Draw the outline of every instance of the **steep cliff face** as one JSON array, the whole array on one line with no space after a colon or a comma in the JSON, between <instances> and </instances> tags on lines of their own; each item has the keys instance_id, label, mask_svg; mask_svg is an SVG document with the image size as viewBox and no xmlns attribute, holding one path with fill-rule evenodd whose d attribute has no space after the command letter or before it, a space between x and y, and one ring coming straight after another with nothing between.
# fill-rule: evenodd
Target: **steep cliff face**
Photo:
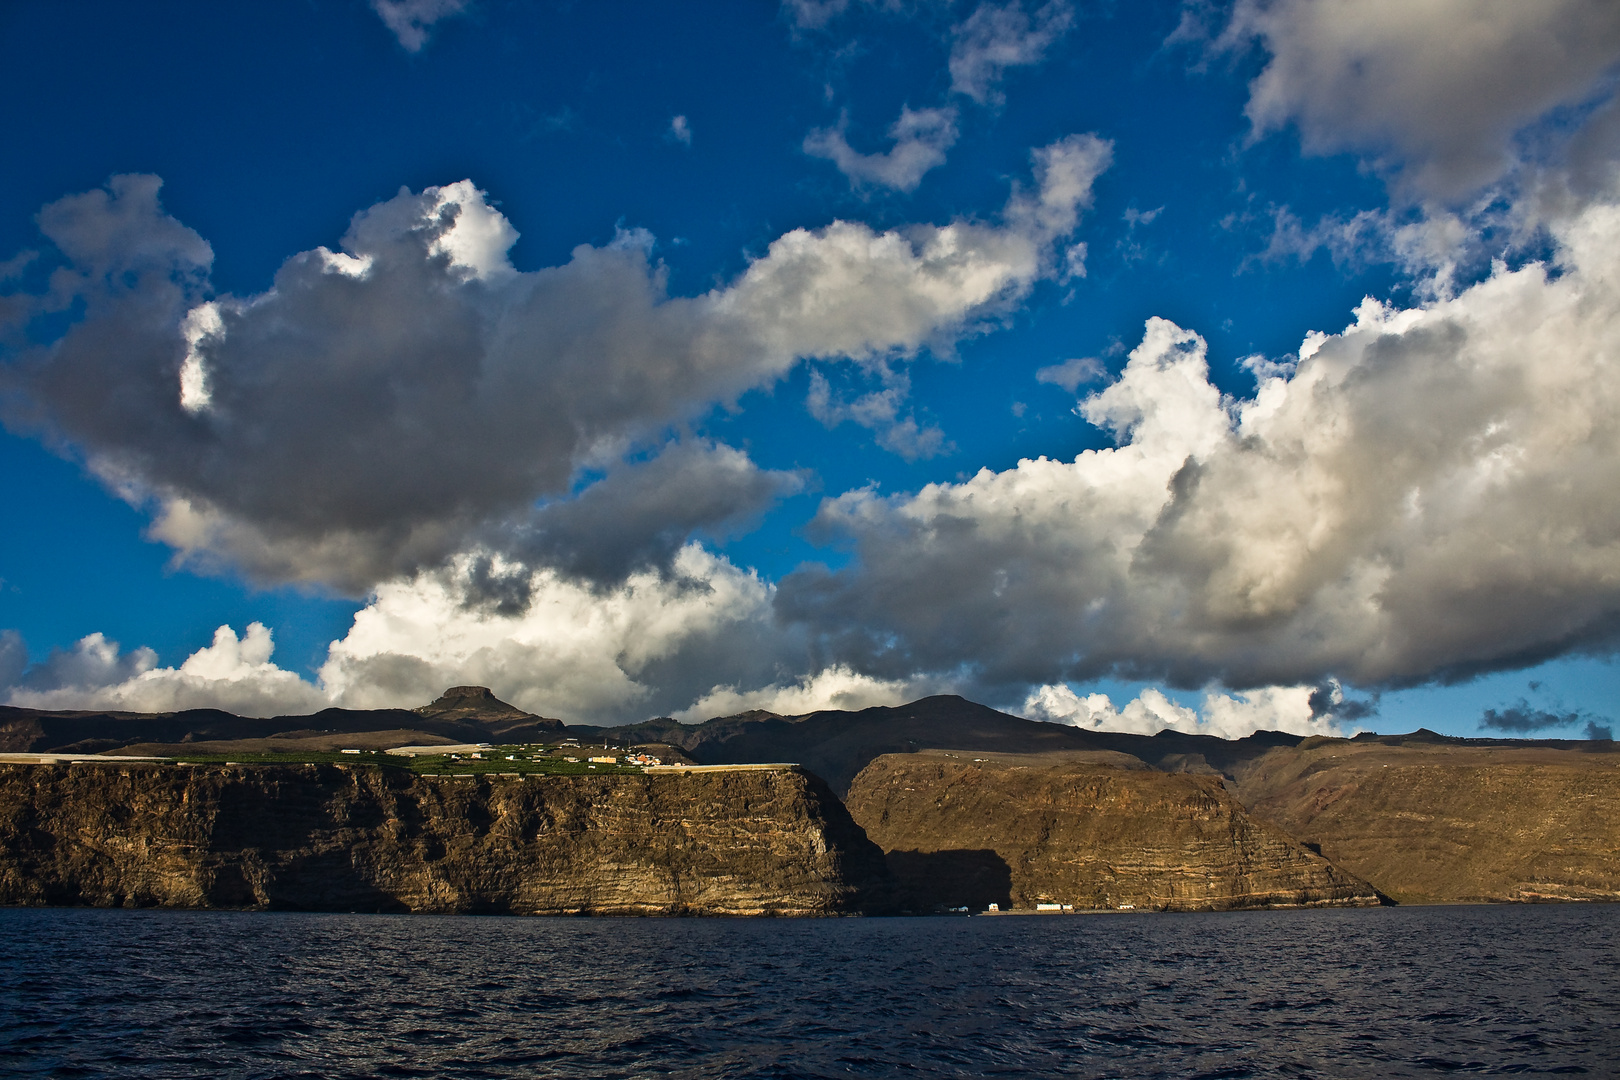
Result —
<instances>
[{"instance_id":1,"label":"steep cliff face","mask_svg":"<svg viewBox=\"0 0 1620 1080\"><path fill-rule=\"evenodd\" d=\"M1255 814L1271 820L1400 902L1620 900L1620 754L1541 748L1388 745L1377 742L1313 739L1297 748L1272 751L1240 776L1239 794Z\"/></svg>"},{"instance_id":2,"label":"steep cliff face","mask_svg":"<svg viewBox=\"0 0 1620 1080\"><path fill-rule=\"evenodd\" d=\"M1218 777L1165 773L1085 760L1052 761L1050 757L932 751L882 757L871 762L855 779L846 802L853 816L885 851L902 897L914 906L1003 904L1022 909L1053 902L1081 909L1223 910L1260 907L1373 905L1379 901L1371 888L1273 827L1249 816L1227 793Z\"/></svg>"},{"instance_id":3,"label":"steep cliff face","mask_svg":"<svg viewBox=\"0 0 1620 1080\"><path fill-rule=\"evenodd\" d=\"M86 764L0 766L0 904L206 907L429 912L768 915L832 915L857 909L865 890L885 877L882 858L822 782L798 769L603 776L468 779L425 777L367 766L187 766Z\"/></svg>"}]
</instances>

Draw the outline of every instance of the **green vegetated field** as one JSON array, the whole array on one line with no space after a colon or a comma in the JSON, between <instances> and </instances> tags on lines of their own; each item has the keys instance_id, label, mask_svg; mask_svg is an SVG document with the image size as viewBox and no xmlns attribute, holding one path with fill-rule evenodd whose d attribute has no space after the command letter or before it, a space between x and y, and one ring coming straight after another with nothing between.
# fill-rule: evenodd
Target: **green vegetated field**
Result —
<instances>
[{"instance_id":1,"label":"green vegetated field","mask_svg":"<svg viewBox=\"0 0 1620 1080\"><path fill-rule=\"evenodd\" d=\"M407 771L420 775L489 775L493 774L564 775L636 774L643 771L642 766L628 765L591 764L583 759L573 762L544 754L539 748L524 746L491 747L484 758L472 759L464 755L422 755L411 757L378 751L364 751L358 754L348 754L335 751L311 751L284 753L250 753L181 755L174 759L176 764L291 765L310 764L370 765ZM517 760L507 760L509 753Z\"/></svg>"}]
</instances>

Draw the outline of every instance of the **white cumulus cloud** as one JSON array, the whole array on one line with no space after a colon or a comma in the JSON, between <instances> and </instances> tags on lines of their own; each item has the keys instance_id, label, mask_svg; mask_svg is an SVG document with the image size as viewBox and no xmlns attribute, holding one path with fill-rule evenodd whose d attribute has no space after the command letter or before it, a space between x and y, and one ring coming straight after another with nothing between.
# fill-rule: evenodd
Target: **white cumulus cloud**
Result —
<instances>
[{"instance_id":1,"label":"white cumulus cloud","mask_svg":"<svg viewBox=\"0 0 1620 1080\"><path fill-rule=\"evenodd\" d=\"M673 713L721 693L716 678L732 688L774 687L784 670L803 670L809 662L802 635L774 627L771 615L772 586L694 544L679 551L668 570L640 570L608 588L548 570L532 570L463 554L444 567L382 584L329 654L313 682L273 664L271 631L254 622L240 638L227 626L177 667L160 667L150 648L121 652L118 644L96 633L30 670L9 691L9 704L52 709L92 708L149 711L212 707L252 716L307 713L333 705L354 708L414 707L435 699L448 685L489 685L502 699L542 715L589 723L620 722ZM523 575L524 603L506 608L478 578L490 573ZM828 694L857 693L865 682L829 675L814 683Z\"/></svg>"},{"instance_id":2,"label":"white cumulus cloud","mask_svg":"<svg viewBox=\"0 0 1620 1080\"><path fill-rule=\"evenodd\" d=\"M1024 702L1023 713L1030 718L1094 730L1152 735L1164 729L1236 740L1259 731L1280 731L1303 735L1343 735L1346 731L1330 716L1317 716L1311 700L1316 691L1312 686L1271 686L1236 694L1207 692L1197 710L1176 703L1155 687L1146 689L1122 708L1116 708L1109 696L1097 692L1082 697L1066 684L1046 684L1033 689Z\"/></svg>"},{"instance_id":3,"label":"white cumulus cloud","mask_svg":"<svg viewBox=\"0 0 1620 1080\"><path fill-rule=\"evenodd\" d=\"M1080 402L1082 416L1115 434L1119 445L1060 462L1043 458L895 497L864 488L824 502L818 528L853 540L857 559L840 573L806 566L781 582L778 610L827 636L833 660L884 678L974 665L987 685L1043 684L1108 675L1238 687L1313 684L1335 676L1360 686L1403 685L1526 664L1574 650L1610 650L1620 609L1620 348L1620 207L1596 205L1557 232L1557 262L1506 269L1452 297L1402 311L1367 300L1343 332L1309 338L1291 375L1282 365L1249 398L1227 399L1209 380L1205 341L1168 321L1153 318L1117 381Z\"/></svg>"},{"instance_id":4,"label":"white cumulus cloud","mask_svg":"<svg viewBox=\"0 0 1620 1080\"><path fill-rule=\"evenodd\" d=\"M116 644L97 632L82 639L71 653L62 654L33 674L35 682L46 684L46 688L19 687L10 691L9 704L44 709L99 709L144 712L161 712L213 707L252 717L313 712L330 704L326 695L306 681L272 663L272 633L260 623L251 623L240 638L230 626L219 626L210 645L195 652L177 668L156 666L156 656L148 649L138 649L124 657Z\"/></svg>"},{"instance_id":5,"label":"white cumulus cloud","mask_svg":"<svg viewBox=\"0 0 1620 1080\"><path fill-rule=\"evenodd\" d=\"M331 699L358 708L421 704L457 682L487 685L506 701L541 714L576 722L636 720L684 707L711 689L717 676L755 685L766 682L777 664L806 662L791 637L770 631L771 586L693 544L679 552L669 572L637 571L612 588L595 587L549 570L529 571L529 601L512 612L472 602L474 559L461 556L448 568L381 585L344 639L334 643L319 676Z\"/></svg>"},{"instance_id":6,"label":"white cumulus cloud","mask_svg":"<svg viewBox=\"0 0 1620 1080\"><path fill-rule=\"evenodd\" d=\"M688 723L755 710L762 710L784 715L801 715L821 710L841 710L856 711L870 707L899 705L932 692L932 688L912 681L875 679L842 665L836 665L788 682L777 683L751 690L740 690L734 685L717 685L687 708L674 713L674 718Z\"/></svg>"},{"instance_id":7,"label":"white cumulus cloud","mask_svg":"<svg viewBox=\"0 0 1620 1080\"><path fill-rule=\"evenodd\" d=\"M1501 177L1522 159L1527 148L1516 137L1559 107L1576 108L1576 157L1591 153L1594 138L1610 152L1620 143L1620 120L1612 98L1620 55L1620 5L1598 0L1239 0L1221 37L1223 48L1259 38L1271 57L1251 86L1247 112L1259 134L1295 124L1308 152L1354 151L1381 163L1417 195L1457 199Z\"/></svg>"}]
</instances>

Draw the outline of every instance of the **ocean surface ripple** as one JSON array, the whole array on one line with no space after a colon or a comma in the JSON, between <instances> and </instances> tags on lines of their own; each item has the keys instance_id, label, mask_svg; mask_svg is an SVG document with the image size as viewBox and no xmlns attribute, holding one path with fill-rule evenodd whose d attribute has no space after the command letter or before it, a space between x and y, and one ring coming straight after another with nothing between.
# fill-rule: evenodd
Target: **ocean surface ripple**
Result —
<instances>
[{"instance_id":1,"label":"ocean surface ripple","mask_svg":"<svg viewBox=\"0 0 1620 1080\"><path fill-rule=\"evenodd\" d=\"M193 1078L1045 1076L1207 1078L1577 1074L1620 1077L1620 965L1614 932L1620 906L1444 907L1222 914L799 920L567 919L97 910L0 910L0 1072L8 1076Z\"/></svg>"}]
</instances>

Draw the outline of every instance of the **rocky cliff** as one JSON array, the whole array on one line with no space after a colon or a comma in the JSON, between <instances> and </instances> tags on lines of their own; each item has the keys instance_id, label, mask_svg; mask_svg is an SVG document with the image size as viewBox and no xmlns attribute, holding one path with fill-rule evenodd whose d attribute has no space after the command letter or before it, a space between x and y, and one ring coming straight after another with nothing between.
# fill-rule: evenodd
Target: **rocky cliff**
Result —
<instances>
[{"instance_id":1,"label":"rocky cliff","mask_svg":"<svg viewBox=\"0 0 1620 1080\"><path fill-rule=\"evenodd\" d=\"M1372 905L1379 901L1371 888L1274 827L1248 815L1227 792L1218 776L1159 773L1124 755L1107 752L1035 755L931 751L876 758L855 778L846 801L852 815L885 851L904 903L913 907L1062 904L1082 909L1223 910L1260 907Z\"/></svg>"},{"instance_id":2,"label":"rocky cliff","mask_svg":"<svg viewBox=\"0 0 1620 1080\"><path fill-rule=\"evenodd\" d=\"M1452 740L1384 736L1351 740L1314 738L1293 749L1275 749L1240 774L1239 793L1253 812L1272 821L1400 902L1620 900L1620 756L1610 743L1591 743L1586 750L1504 745L1468 745Z\"/></svg>"},{"instance_id":3,"label":"rocky cliff","mask_svg":"<svg viewBox=\"0 0 1620 1080\"><path fill-rule=\"evenodd\" d=\"M480 686L457 686L448 689L432 703L412 711L437 721L477 724L488 730L490 738L509 743L542 740L562 733L565 727L560 720L544 718L528 713L500 700L487 688Z\"/></svg>"},{"instance_id":4,"label":"rocky cliff","mask_svg":"<svg viewBox=\"0 0 1620 1080\"><path fill-rule=\"evenodd\" d=\"M884 878L883 859L821 780L794 768L644 775L439 778L371 766L196 766L85 763L69 765L0 765L0 904L257 908L308 910L427 912L767 915L835 914L857 910L866 889Z\"/></svg>"}]
</instances>

